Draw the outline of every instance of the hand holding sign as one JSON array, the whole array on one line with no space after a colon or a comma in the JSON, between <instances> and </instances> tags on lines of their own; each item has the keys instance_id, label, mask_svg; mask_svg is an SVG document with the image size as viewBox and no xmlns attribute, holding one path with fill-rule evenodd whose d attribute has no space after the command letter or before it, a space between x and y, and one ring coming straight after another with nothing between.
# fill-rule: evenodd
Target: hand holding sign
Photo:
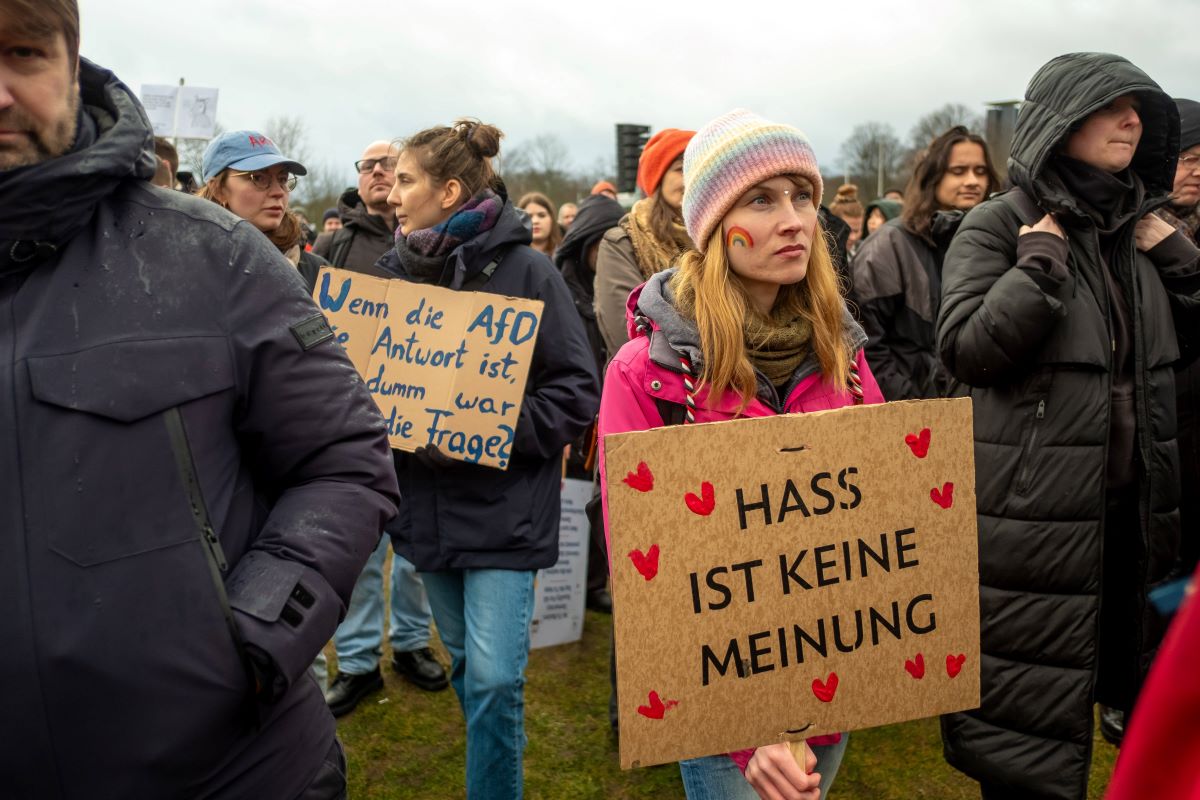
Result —
<instances>
[{"instance_id":1,"label":"hand holding sign","mask_svg":"<svg viewBox=\"0 0 1200 800\"><path fill-rule=\"evenodd\" d=\"M613 435L605 438L609 530L614 552L627 554L627 565L613 570L617 666L622 766L645 765L756 747L800 735L816 736L964 709L978 705L978 586L970 400L939 400L856 407L814 414L761 418ZM946 671L930 669L924 654L946 659Z\"/></svg>"}]
</instances>

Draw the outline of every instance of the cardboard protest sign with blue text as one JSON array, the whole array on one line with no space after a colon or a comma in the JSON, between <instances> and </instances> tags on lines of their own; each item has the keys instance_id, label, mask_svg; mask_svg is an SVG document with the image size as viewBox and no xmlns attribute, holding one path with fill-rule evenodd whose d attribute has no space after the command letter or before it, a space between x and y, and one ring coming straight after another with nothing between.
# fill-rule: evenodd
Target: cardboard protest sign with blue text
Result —
<instances>
[{"instance_id":1,"label":"cardboard protest sign with blue text","mask_svg":"<svg viewBox=\"0 0 1200 800\"><path fill-rule=\"evenodd\" d=\"M399 280L388 280L328 267L321 269L315 292L316 300L380 408L388 426L391 446L407 452L431 444L451 458L506 469L540 325L543 301L508 297L482 292L464 292Z\"/></svg>"},{"instance_id":2,"label":"cardboard protest sign with blue text","mask_svg":"<svg viewBox=\"0 0 1200 800\"><path fill-rule=\"evenodd\" d=\"M610 435L604 439L611 550L622 767L645 766L974 708L979 704L979 598L971 401L966 398L893 403Z\"/></svg>"}]
</instances>

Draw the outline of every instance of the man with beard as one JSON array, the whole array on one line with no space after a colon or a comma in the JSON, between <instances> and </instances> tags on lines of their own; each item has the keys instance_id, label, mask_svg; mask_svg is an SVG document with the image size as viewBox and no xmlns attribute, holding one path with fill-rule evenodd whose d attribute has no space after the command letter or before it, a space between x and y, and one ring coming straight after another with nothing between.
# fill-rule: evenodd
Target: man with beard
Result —
<instances>
[{"instance_id":1,"label":"man with beard","mask_svg":"<svg viewBox=\"0 0 1200 800\"><path fill-rule=\"evenodd\" d=\"M79 57L79 12L75 0L0 0L0 354L0 634L7 647L0 667L0 779L5 797L53 800L69 797L282 797L320 800L345 797L345 762L332 720L307 669L343 614L353 582L399 500L382 418L295 269L256 228L213 203L153 186L153 133L134 95L111 73Z\"/></svg>"}]
</instances>

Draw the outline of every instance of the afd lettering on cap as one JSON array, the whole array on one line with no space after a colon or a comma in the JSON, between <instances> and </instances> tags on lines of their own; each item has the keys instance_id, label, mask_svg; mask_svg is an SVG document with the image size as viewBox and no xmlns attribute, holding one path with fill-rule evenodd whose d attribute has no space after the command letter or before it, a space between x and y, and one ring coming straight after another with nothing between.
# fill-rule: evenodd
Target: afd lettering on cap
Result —
<instances>
[{"instance_id":1,"label":"afd lettering on cap","mask_svg":"<svg viewBox=\"0 0 1200 800\"><path fill-rule=\"evenodd\" d=\"M274 143L266 136L260 136L250 135L248 138L249 144L253 147L274 147Z\"/></svg>"}]
</instances>

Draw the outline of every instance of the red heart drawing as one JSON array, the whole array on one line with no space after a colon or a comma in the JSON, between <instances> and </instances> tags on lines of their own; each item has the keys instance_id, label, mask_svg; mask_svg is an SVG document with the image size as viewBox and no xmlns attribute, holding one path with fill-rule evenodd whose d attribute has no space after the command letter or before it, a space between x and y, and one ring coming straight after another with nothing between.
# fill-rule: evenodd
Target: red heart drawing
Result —
<instances>
[{"instance_id":1,"label":"red heart drawing","mask_svg":"<svg viewBox=\"0 0 1200 800\"><path fill-rule=\"evenodd\" d=\"M831 672L824 683L819 679L812 680L812 690L814 695L822 702L830 702L833 700L837 690L839 681L836 672Z\"/></svg>"},{"instance_id":2,"label":"red heart drawing","mask_svg":"<svg viewBox=\"0 0 1200 800\"><path fill-rule=\"evenodd\" d=\"M915 679L919 680L923 678L925 673L925 665L922 653L918 653L914 659L906 659L905 664L906 671Z\"/></svg>"},{"instance_id":3,"label":"red heart drawing","mask_svg":"<svg viewBox=\"0 0 1200 800\"><path fill-rule=\"evenodd\" d=\"M649 705L639 705L637 711L641 715L648 718L657 720L663 718L666 711L675 707L680 703L676 700L669 700L664 703L656 691L650 691L648 697Z\"/></svg>"},{"instance_id":4,"label":"red heart drawing","mask_svg":"<svg viewBox=\"0 0 1200 800\"><path fill-rule=\"evenodd\" d=\"M654 481L654 477L646 462L639 462L636 473L630 472L623 480L627 485L640 492L648 492L653 489Z\"/></svg>"},{"instance_id":5,"label":"red heart drawing","mask_svg":"<svg viewBox=\"0 0 1200 800\"><path fill-rule=\"evenodd\" d=\"M965 661L965 654L960 654L956 655L947 655L946 660L946 667L947 673L950 678L956 677L960 672Z\"/></svg>"},{"instance_id":6,"label":"red heart drawing","mask_svg":"<svg viewBox=\"0 0 1200 800\"><path fill-rule=\"evenodd\" d=\"M659 561L660 549L658 544L654 544L644 553L638 549L631 550L628 556L637 570L647 582L651 580L657 575L659 567Z\"/></svg>"},{"instance_id":7,"label":"red heart drawing","mask_svg":"<svg viewBox=\"0 0 1200 800\"><path fill-rule=\"evenodd\" d=\"M697 515L708 516L713 511L715 504L714 486L709 482L706 481L701 484L701 498L690 492L685 494L685 502L691 511Z\"/></svg>"},{"instance_id":8,"label":"red heart drawing","mask_svg":"<svg viewBox=\"0 0 1200 800\"><path fill-rule=\"evenodd\" d=\"M923 428L918 435L910 434L905 435L905 441L915 456L921 459L925 458L929 449L931 437L931 431L927 428Z\"/></svg>"},{"instance_id":9,"label":"red heart drawing","mask_svg":"<svg viewBox=\"0 0 1200 800\"><path fill-rule=\"evenodd\" d=\"M944 509L949 509L953 504L953 496L954 484L951 482L946 482L940 491L935 488L930 490L930 498L937 504Z\"/></svg>"}]
</instances>

